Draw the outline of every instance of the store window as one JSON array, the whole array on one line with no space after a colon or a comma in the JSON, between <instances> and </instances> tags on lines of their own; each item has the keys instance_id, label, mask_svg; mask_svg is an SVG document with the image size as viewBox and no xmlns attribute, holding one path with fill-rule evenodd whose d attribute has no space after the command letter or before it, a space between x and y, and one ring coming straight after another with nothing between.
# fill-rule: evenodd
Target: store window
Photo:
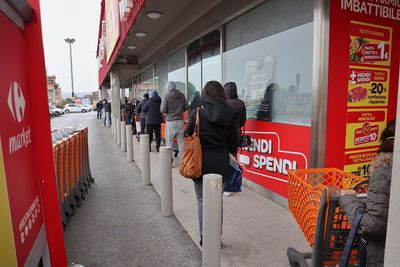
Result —
<instances>
[{"instance_id":1,"label":"store window","mask_svg":"<svg viewBox=\"0 0 400 267\"><path fill-rule=\"evenodd\" d=\"M136 97L140 99L142 99L144 94L147 93L151 94L150 93L155 90L158 91L159 89L157 85L154 80L154 78L153 65L146 68L140 73L139 72L138 76L134 79L137 80L136 90Z\"/></svg>"},{"instance_id":2,"label":"store window","mask_svg":"<svg viewBox=\"0 0 400 267\"><path fill-rule=\"evenodd\" d=\"M224 68L224 82L232 81L237 83L239 97L245 101L247 109L247 115L249 119L277 122L301 125L311 125L312 79L313 31L313 0L271 0L225 25L225 44L223 60Z\"/></svg>"},{"instance_id":3,"label":"store window","mask_svg":"<svg viewBox=\"0 0 400 267\"><path fill-rule=\"evenodd\" d=\"M188 87L187 98L190 103L194 96L196 91L200 92L204 86L208 81L215 80L220 82L222 81L220 45L220 30L215 30L190 44L187 49L188 55Z\"/></svg>"},{"instance_id":4,"label":"store window","mask_svg":"<svg viewBox=\"0 0 400 267\"><path fill-rule=\"evenodd\" d=\"M176 88L183 93L186 94L186 80L185 57L185 49L182 49L170 56L157 63L155 67L155 80L156 86L159 90L159 95L163 98L166 93L165 88L168 81L172 81L176 82Z\"/></svg>"}]
</instances>

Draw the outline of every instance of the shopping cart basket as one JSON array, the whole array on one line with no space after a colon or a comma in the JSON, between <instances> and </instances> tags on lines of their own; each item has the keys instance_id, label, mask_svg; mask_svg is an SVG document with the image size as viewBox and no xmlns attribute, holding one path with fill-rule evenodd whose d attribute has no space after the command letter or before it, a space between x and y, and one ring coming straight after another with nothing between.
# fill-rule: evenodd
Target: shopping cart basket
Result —
<instances>
[{"instance_id":1,"label":"shopping cart basket","mask_svg":"<svg viewBox=\"0 0 400 267\"><path fill-rule=\"evenodd\" d=\"M311 266L315 267L328 266L335 266L340 263L343 249L351 226L344 213L338 205L338 196L333 193L335 189L353 189L360 193L366 192L367 188L367 179L336 169L306 169L289 171L288 180L288 206L304 235L307 241L312 248L312 253L302 253L291 247L287 249L287 255L291 266L302 267L306 267L310 266L307 260L311 260ZM358 262L358 257L359 239L357 238L354 243L350 258L349 266L356 266Z\"/></svg>"}]
</instances>

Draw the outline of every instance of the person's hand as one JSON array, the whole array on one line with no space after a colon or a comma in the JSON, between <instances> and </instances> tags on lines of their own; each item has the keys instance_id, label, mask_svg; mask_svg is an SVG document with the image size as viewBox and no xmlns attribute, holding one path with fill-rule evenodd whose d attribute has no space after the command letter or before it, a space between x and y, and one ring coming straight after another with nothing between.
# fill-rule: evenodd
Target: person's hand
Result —
<instances>
[{"instance_id":1,"label":"person's hand","mask_svg":"<svg viewBox=\"0 0 400 267\"><path fill-rule=\"evenodd\" d=\"M352 195L356 195L356 192L353 190L340 190L339 194L341 195L339 196Z\"/></svg>"}]
</instances>

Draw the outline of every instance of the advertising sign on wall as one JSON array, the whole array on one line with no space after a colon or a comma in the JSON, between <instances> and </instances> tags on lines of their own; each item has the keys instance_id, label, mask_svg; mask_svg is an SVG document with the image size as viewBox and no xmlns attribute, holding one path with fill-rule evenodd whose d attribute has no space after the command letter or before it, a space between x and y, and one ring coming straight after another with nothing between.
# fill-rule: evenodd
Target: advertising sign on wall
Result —
<instances>
[{"instance_id":1,"label":"advertising sign on wall","mask_svg":"<svg viewBox=\"0 0 400 267\"><path fill-rule=\"evenodd\" d=\"M119 7L119 1L117 0L106 0L105 3L106 25L106 56L107 61L108 63L110 59L118 40L120 33Z\"/></svg>"},{"instance_id":2,"label":"advertising sign on wall","mask_svg":"<svg viewBox=\"0 0 400 267\"><path fill-rule=\"evenodd\" d=\"M243 170L243 176L248 179L279 194L284 197L287 197L287 178L288 170L293 169L305 168L309 167L310 133L310 127L276 123L248 120L246 124L246 134L250 135L253 144L251 147L241 150L239 148L238 157L239 161Z\"/></svg>"},{"instance_id":3,"label":"advertising sign on wall","mask_svg":"<svg viewBox=\"0 0 400 267\"><path fill-rule=\"evenodd\" d=\"M0 23L5 37L1 44L1 51L14 51L14 53L2 53L2 61L0 61L0 72L1 76L0 83L0 111L2 115L0 119L1 127L0 134L3 157L4 172L1 177L6 181L8 203L12 226L12 232L18 266L23 266L27 264L27 260L44 224L37 167L36 162L35 144L33 136L33 121L31 113L32 107L28 79L28 71L25 59L27 53L26 40L23 32L0 11Z\"/></svg>"}]
</instances>

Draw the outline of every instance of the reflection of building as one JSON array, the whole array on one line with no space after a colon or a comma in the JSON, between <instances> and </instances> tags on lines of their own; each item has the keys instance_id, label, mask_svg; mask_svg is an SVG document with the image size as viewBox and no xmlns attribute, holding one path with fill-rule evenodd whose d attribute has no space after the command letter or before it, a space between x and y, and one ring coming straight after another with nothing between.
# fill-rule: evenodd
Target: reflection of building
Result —
<instances>
[{"instance_id":1,"label":"reflection of building","mask_svg":"<svg viewBox=\"0 0 400 267\"><path fill-rule=\"evenodd\" d=\"M60 88L58 83L56 83L56 76L54 75L50 75L48 76L47 77L47 88L48 102L57 106L62 106L62 97L61 88Z\"/></svg>"},{"instance_id":2,"label":"reflection of building","mask_svg":"<svg viewBox=\"0 0 400 267\"><path fill-rule=\"evenodd\" d=\"M93 93L92 91L92 97L91 95L92 101L93 103L99 101L100 100L99 96L99 92L98 91L94 91Z\"/></svg>"}]
</instances>

